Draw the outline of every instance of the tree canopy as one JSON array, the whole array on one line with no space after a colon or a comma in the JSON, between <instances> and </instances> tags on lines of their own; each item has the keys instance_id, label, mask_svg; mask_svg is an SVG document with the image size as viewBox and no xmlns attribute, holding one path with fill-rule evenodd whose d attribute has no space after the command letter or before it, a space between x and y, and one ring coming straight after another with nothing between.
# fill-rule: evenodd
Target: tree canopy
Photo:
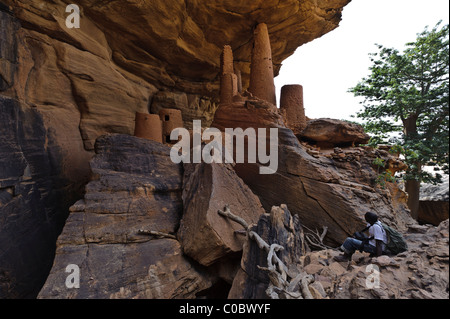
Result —
<instances>
[{"instance_id":1,"label":"tree canopy","mask_svg":"<svg viewBox=\"0 0 450 319\"><path fill-rule=\"evenodd\" d=\"M449 25L441 26L440 22L431 30L426 29L417 36L417 41L406 44L406 48L403 52L377 44L379 52L370 54L372 64L370 68L371 74L349 90L357 96L365 97L363 103L364 109L358 113L357 117L365 120L363 124L368 133L373 133L372 143L390 143L402 146L407 163L411 166L406 178L410 179L414 178L426 181L437 180L425 172L419 171L416 163L423 165L432 165L448 174L449 166ZM400 132L400 136L393 137L393 132Z\"/></svg>"},{"instance_id":2,"label":"tree canopy","mask_svg":"<svg viewBox=\"0 0 450 319\"><path fill-rule=\"evenodd\" d=\"M370 74L349 90L356 96L365 98L362 102L364 108L356 116L363 120L363 125L366 131L373 134L371 141L373 145L382 143L395 145L396 151L400 150L404 156L409 168L403 176L407 182L414 181L417 189L421 182L440 182L442 176L438 174L431 174L421 168L425 166L434 166L436 171L442 171L449 174L449 25L444 25L440 22L430 30L426 27L421 33L417 34L416 41L407 43L403 52L377 44L378 52L370 54L371 63Z\"/></svg>"}]
</instances>

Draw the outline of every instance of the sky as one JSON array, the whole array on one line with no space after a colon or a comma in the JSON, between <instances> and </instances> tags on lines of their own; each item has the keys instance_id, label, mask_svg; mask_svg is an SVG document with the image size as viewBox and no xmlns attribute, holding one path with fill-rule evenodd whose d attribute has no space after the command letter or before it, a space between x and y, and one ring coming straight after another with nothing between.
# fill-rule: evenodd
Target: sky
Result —
<instances>
[{"instance_id":1,"label":"sky","mask_svg":"<svg viewBox=\"0 0 450 319\"><path fill-rule=\"evenodd\" d=\"M364 77L368 76L370 64L369 53L377 52L376 43L403 51L405 43L415 41L417 34L423 31L427 25L431 30L441 19L445 24L449 24L449 0L353 0L343 9L342 18L339 27L321 37L298 48L295 53L284 61L279 74L275 79L278 98L282 86L288 84L301 84L303 88L305 112L309 118L319 118L324 117L348 120L356 120L350 116L355 114L363 108L359 102L363 100L347 92L349 88L353 87Z\"/></svg>"}]
</instances>

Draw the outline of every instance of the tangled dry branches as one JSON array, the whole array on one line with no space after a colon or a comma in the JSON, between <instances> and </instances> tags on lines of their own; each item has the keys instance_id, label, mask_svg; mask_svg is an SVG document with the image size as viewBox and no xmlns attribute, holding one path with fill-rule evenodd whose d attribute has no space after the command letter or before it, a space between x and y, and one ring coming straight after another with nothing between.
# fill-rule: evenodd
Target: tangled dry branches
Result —
<instances>
[{"instance_id":1,"label":"tangled dry branches","mask_svg":"<svg viewBox=\"0 0 450 319\"><path fill-rule=\"evenodd\" d=\"M285 249L284 247L277 244L272 244L270 245L259 236L256 232L252 231L247 222L240 217L232 214L228 206L225 206L224 210L218 210L219 214L232 220L243 226L249 239L254 240L259 248L267 252L267 267L262 267L257 264L257 268L267 273L269 277L270 281L269 287L267 288L266 293L271 299L314 299L308 286L314 281L314 277L303 272L298 273L294 275L289 271L287 266L279 258L276 253Z\"/></svg>"},{"instance_id":2,"label":"tangled dry branches","mask_svg":"<svg viewBox=\"0 0 450 319\"><path fill-rule=\"evenodd\" d=\"M328 249L333 249L333 248L324 244L323 241L327 233L328 229L328 227L324 226L321 235L317 229L314 231L303 225L302 227L306 229L305 233L305 237L310 247L312 247L319 250Z\"/></svg>"}]
</instances>

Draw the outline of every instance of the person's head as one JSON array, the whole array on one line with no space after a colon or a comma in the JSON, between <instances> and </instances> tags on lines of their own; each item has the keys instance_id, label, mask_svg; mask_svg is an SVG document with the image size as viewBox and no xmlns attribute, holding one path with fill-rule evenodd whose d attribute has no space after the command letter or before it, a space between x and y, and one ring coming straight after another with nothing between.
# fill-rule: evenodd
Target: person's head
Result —
<instances>
[{"instance_id":1,"label":"person's head","mask_svg":"<svg viewBox=\"0 0 450 319\"><path fill-rule=\"evenodd\" d=\"M371 212L367 212L365 215L365 219L368 223L372 225L373 224L378 221L378 217L375 213Z\"/></svg>"}]
</instances>

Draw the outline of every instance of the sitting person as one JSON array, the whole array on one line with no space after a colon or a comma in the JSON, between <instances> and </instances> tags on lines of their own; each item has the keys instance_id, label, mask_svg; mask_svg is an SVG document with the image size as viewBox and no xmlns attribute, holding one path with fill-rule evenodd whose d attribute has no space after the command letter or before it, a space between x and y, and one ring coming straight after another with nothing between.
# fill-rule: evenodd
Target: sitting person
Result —
<instances>
[{"instance_id":1,"label":"sitting person","mask_svg":"<svg viewBox=\"0 0 450 319\"><path fill-rule=\"evenodd\" d=\"M368 223L367 226L361 233L355 233L357 238L353 237L348 237L344 242L340 248L344 253L343 255L334 257L337 262L350 261L353 254L356 250L367 252L374 256L378 256L382 255L384 250L387 243L387 236L382 224L378 221L378 217L375 213L369 212L365 214L365 219ZM369 234L369 237L364 236L362 233L368 230Z\"/></svg>"}]
</instances>

